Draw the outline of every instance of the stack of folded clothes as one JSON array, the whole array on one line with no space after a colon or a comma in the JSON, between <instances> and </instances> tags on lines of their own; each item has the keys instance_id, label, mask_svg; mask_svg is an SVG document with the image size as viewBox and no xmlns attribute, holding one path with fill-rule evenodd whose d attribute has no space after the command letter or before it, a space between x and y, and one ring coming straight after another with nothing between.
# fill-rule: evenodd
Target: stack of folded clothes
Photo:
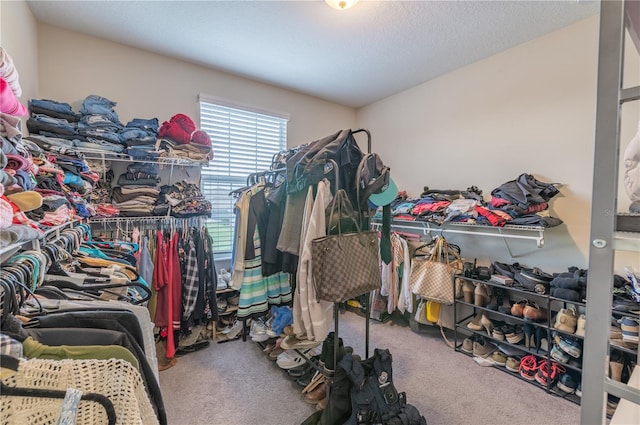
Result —
<instances>
[{"instance_id":1,"label":"stack of folded clothes","mask_svg":"<svg viewBox=\"0 0 640 425\"><path fill-rule=\"evenodd\" d=\"M33 99L29 101L29 107L31 114L27 122L27 126L31 135L43 136L39 141L42 148L55 152L80 149L85 152L122 152L125 148L120 144L119 133L123 126L119 121L117 114L112 108L117 104L101 96L89 95L84 99L79 113L74 112L72 108L68 103L45 99Z\"/></svg>"},{"instance_id":2,"label":"stack of folded clothes","mask_svg":"<svg viewBox=\"0 0 640 425\"><path fill-rule=\"evenodd\" d=\"M213 158L213 154L211 145L211 141L207 133L201 130L197 130L194 122L189 116L182 114L176 114L170 120L164 122L158 133L158 140L156 144L156 150L163 152L163 156L173 158L179 158L193 161L206 163Z\"/></svg>"},{"instance_id":3,"label":"stack of folded clothes","mask_svg":"<svg viewBox=\"0 0 640 425\"><path fill-rule=\"evenodd\" d=\"M128 185L113 188L112 195L113 207L117 208L122 216L148 216L153 215L153 208L158 199L160 191L152 186Z\"/></svg>"},{"instance_id":4,"label":"stack of folded clothes","mask_svg":"<svg viewBox=\"0 0 640 425\"><path fill-rule=\"evenodd\" d=\"M120 131L120 141L126 148L127 153L133 158L139 160L153 160L158 158L160 154L155 147L159 128L158 119L154 118L148 119L134 118Z\"/></svg>"},{"instance_id":5,"label":"stack of folded clothes","mask_svg":"<svg viewBox=\"0 0 640 425\"><path fill-rule=\"evenodd\" d=\"M78 146L84 149L113 151L118 152L122 151L119 134L123 127L115 110L116 103L106 98L95 95L89 95L84 100L80 109L81 117L77 125L77 134L82 137L78 142Z\"/></svg>"},{"instance_id":6,"label":"stack of folded clothes","mask_svg":"<svg viewBox=\"0 0 640 425\"><path fill-rule=\"evenodd\" d=\"M166 185L161 187L159 198L154 209L154 215L165 215L168 213L173 216L180 218L185 218L199 216L205 216L209 217L211 214L211 203L205 199L197 185L185 181L177 182L172 185Z\"/></svg>"},{"instance_id":7,"label":"stack of folded clothes","mask_svg":"<svg viewBox=\"0 0 640 425\"><path fill-rule=\"evenodd\" d=\"M153 208L158 200L159 192L157 186L160 182L159 172L157 164L135 162L129 165L126 172L120 175L117 181L119 187L115 187L112 192L113 207L119 210L121 215L130 216L146 216L153 215Z\"/></svg>"}]
</instances>

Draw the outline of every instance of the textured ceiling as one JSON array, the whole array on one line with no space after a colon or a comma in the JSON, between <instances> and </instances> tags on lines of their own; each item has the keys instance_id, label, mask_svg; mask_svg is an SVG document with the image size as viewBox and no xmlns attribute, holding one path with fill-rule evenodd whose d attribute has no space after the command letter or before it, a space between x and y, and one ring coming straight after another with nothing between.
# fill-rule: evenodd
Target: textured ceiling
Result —
<instances>
[{"instance_id":1,"label":"textured ceiling","mask_svg":"<svg viewBox=\"0 0 640 425\"><path fill-rule=\"evenodd\" d=\"M311 95L351 107L361 107L434 78L445 73L598 13L597 1L362 1L350 10L340 11L330 8L322 1L27 1L38 21L181 59Z\"/></svg>"}]
</instances>

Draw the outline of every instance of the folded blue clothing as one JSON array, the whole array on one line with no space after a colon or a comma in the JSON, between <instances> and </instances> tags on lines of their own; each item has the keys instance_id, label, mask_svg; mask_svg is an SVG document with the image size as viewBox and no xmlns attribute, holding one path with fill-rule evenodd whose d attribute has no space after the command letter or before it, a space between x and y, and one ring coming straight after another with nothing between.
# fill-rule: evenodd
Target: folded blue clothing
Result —
<instances>
[{"instance_id":1,"label":"folded blue clothing","mask_svg":"<svg viewBox=\"0 0 640 425\"><path fill-rule=\"evenodd\" d=\"M119 132L119 136L120 142L125 143L134 140L146 142L146 144L151 144L155 143L156 139L156 135L152 132L148 131L138 128L125 128Z\"/></svg>"},{"instance_id":2,"label":"folded blue clothing","mask_svg":"<svg viewBox=\"0 0 640 425\"><path fill-rule=\"evenodd\" d=\"M154 159L159 158L160 152L156 151L154 146L148 145L143 146L135 146L127 147L127 154L131 156L132 158L141 160L150 159Z\"/></svg>"},{"instance_id":3,"label":"folded blue clothing","mask_svg":"<svg viewBox=\"0 0 640 425\"><path fill-rule=\"evenodd\" d=\"M85 128L106 128L112 130L110 131L119 132L123 127L123 126L108 119L106 116L98 114L93 114L91 115L85 115L79 120L78 125L78 129Z\"/></svg>"},{"instance_id":4,"label":"folded blue clothing","mask_svg":"<svg viewBox=\"0 0 640 425\"><path fill-rule=\"evenodd\" d=\"M102 140L90 138L87 138L86 141L75 140L74 143L75 146L86 149L90 149L94 151L123 152L125 148L121 145L112 143Z\"/></svg>"},{"instance_id":5,"label":"folded blue clothing","mask_svg":"<svg viewBox=\"0 0 640 425\"><path fill-rule=\"evenodd\" d=\"M144 130L152 132L157 135L159 128L159 122L157 118L145 119L135 118L126 124L126 127L134 128L138 128Z\"/></svg>"},{"instance_id":6,"label":"folded blue clothing","mask_svg":"<svg viewBox=\"0 0 640 425\"><path fill-rule=\"evenodd\" d=\"M28 103L29 109L32 114L44 114L56 118L63 118L70 122L77 122L81 115L73 111L71 106L67 103L44 99L31 99Z\"/></svg>"},{"instance_id":7,"label":"folded blue clothing","mask_svg":"<svg viewBox=\"0 0 640 425\"><path fill-rule=\"evenodd\" d=\"M158 183L157 179L134 179L136 180L128 179L125 173L118 178L117 184L120 186L129 186L133 185L146 186L150 186L157 187Z\"/></svg>"},{"instance_id":8,"label":"folded blue clothing","mask_svg":"<svg viewBox=\"0 0 640 425\"><path fill-rule=\"evenodd\" d=\"M96 114L103 115L115 123L121 124L119 120L118 115L113 109L116 105L116 103L104 97L93 95L89 95L84 100L80 109L80 113L83 115L89 115Z\"/></svg>"},{"instance_id":9,"label":"folded blue clothing","mask_svg":"<svg viewBox=\"0 0 640 425\"><path fill-rule=\"evenodd\" d=\"M38 133L42 131L48 131L55 134L72 135L76 134L76 127L65 119L55 118L40 114L35 114L27 119L27 127L30 133Z\"/></svg>"},{"instance_id":10,"label":"folded blue clothing","mask_svg":"<svg viewBox=\"0 0 640 425\"><path fill-rule=\"evenodd\" d=\"M120 144L120 139L118 133L112 131L108 129L100 128L86 128L82 129L78 129L77 133L82 136L89 137L96 139L100 139L116 144Z\"/></svg>"}]
</instances>

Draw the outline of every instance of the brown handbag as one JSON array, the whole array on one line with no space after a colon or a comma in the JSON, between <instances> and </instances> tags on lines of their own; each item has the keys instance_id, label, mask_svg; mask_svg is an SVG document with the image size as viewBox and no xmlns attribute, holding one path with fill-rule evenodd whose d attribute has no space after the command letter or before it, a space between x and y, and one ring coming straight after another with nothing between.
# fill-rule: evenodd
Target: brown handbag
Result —
<instances>
[{"instance_id":1,"label":"brown handbag","mask_svg":"<svg viewBox=\"0 0 640 425\"><path fill-rule=\"evenodd\" d=\"M381 287L381 278L378 240L376 231L362 231L357 221L352 216L352 221L357 232L349 233L342 233L341 219L337 220L338 234L330 235L312 240L312 271L316 292L316 299L333 302L342 302L360 295L365 294ZM337 198L346 199L346 194L340 194L340 189L332 201L330 217L334 217L334 210ZM339 210L337 217L344 217ZM337 208L341 209L340 201Z\"/></svg>"},{"instance_id":2,"label":"brown handbag","mask_svg":"<svg viewBox=\"0 0 640 425\"><path fill-rule=\"evenodd\" d=\"M439 237L436 241L430 257L417 257L413 259L411 266L410 285L412 293L429 300L448 305L454 304L454 286L455 276L461 272L464 261L457 252L449 248L447 241L443 237Z\"/></svg>"}]
</instances>

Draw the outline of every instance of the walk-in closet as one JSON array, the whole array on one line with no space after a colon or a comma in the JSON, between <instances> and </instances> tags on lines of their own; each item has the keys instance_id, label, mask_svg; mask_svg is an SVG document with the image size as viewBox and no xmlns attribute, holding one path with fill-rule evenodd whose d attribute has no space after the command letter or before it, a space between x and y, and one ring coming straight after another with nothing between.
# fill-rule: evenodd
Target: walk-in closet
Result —
<instances>
[{"instance_id":1,"label":"walk-in closet","mask_svg":"<svg viewBox=\"0 0 640 425\"><path fill-rule=\"evenodd\" d=\"M17 0L0 1L0 425L209 424L249 425L640 424L640 69L640 1L380 1L376 0L92 2Z\"/></svg>"}]
</instances>

